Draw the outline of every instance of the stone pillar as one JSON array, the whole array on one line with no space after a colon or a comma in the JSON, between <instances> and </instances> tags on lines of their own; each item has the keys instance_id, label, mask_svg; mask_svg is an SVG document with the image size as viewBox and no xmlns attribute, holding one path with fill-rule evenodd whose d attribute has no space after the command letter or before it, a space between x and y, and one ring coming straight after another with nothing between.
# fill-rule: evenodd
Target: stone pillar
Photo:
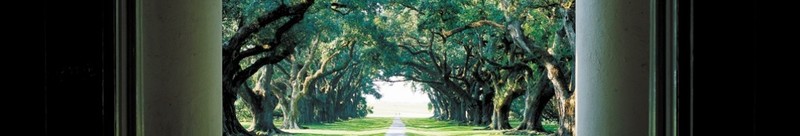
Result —
<instances>
[{"instance_id":1,"label":"stone pillar","mask_svg":"<svg viewBox=\"0 0 800 136\"><path fill-rule=\"evenodd\" d=\"M139 17L137 21L138 37L137 61L138 115L138 131L140 135L168 136L183 135L203 136L208 135L218 136L222 134L222 69L221 24L221 1L217 0L139 0L137 4Z\"/></svg>"},{"instance_id":2,"label":"stone pillar","mask_svg":"<svg viewBox=\"0 0 800 136\"><path fill-rule=\"evenodd\" d=\"M576 133L580 136L640 136L648 134L648 102L649 48L650 6L648 0L578 0L576 7L576 96Z\"/></svg>"}]
</instances>

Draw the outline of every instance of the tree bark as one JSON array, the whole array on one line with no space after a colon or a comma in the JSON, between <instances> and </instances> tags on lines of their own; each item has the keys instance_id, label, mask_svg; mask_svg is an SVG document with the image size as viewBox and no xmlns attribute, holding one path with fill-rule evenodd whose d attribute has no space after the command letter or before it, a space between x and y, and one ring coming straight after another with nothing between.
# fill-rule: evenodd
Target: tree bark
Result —
<instances>
[{"instance_id":1,"label":"tree bark","mask_svg":"<svg viewBox=\"0 0 800 136\"><path fill-rule=\"evenodd\" d=\"M236 112L235 108L234 103L236 100L236 94L232 91L223 91L223 135L228 136L248 136L252 135L246 131L240 123L236 116Z\"/></svg>"},{"instance_id":2,"label":"tree bark","mask_svg":"<svg viewBox=\"0 0 800 136\"><path fill-rule=\"evenodd\" d=\"M481 114L482 112L481 123L482 121L481 125L488 125L491 123L493 110L494 101L492 101L493 96L494 98L494 93L492 92L485 96L484 96L482 109Z\"/></svg>"},{"instance_id":3,"label":"tree bark","mask_svg":"<svg viewBox=\"0 0 800 136\"><path fill-rule=\"evenodd\" d=\"M461 99L463 100L458 100L460 101L459 104L454 107L457 114L455 115L457 115L455 119L457 121L461 123L467 123L468 121L466 114L467 109L466 108L469 102L467 100Z\"/></svg>"},{"instance_id":4,"label":"tree bark","mask_svg":"<svg viewBox=\"0 0 800 136\"><path fill-rule=\"evenodd\" d=\"M232 38L223 43L223 110L223 135L229 136L232 135L251 135L241 125L236 117L234 102L240 86L246 79L254 74L257 69L267 64L275 64L293 52L285 48L291 48L280 46L280 38L295 24L300 21L307 10L314 2L314 0L306 0L299 4L292 6L280 5L277 9L257 18L258 21L247 26L242 26ZM274 36L278 39L270 42L273 47L268 49L258 48L240 52L241 48L244 44L245 39L250 38L252 34L256 32L274 21L287 16L294 16L290 21L284 24L279 28ZM271 55L259 59L248 67L243 70L239 65L239 61L248 56L271 51Z\"/></svg>"},{"instance_id":5,"label":"tree bark","mask_svg":"<svg viewBox=\"0 0 800 136\"><path fill-rule=\"evenodd\" d=\"M509 111L509 105L504 106L496 107L494 111L493 112L492 121L489 127L490 129L499 130L510 129L511 127L508 121Z\"/></svg>"},{"instance_id":6,"label":"tree bark","mask_svg":"<svg viewBox=\"0 0 800 136\"><path fill-rule=\"evenodd\" d=\"M511 129L511 127L509 123L508 122L508 118L510 110L511 103L512 103L514 99L518 98L521 94L522 91L520 91L516 89L512 89L512 90L507 91L505 97L501 97L497 99L499 103L495 103L493 118L491 125L490 123L490 128L496 130Z\"/></svg>"},{"instance_id":7,"label":"tree bark","mask_svg":"<svg viewBox=\"0 0 800 136\"><path fill-rule=\"evenodd\" d=\"M517 130L530 130L542 132L546 132L541 122L542 120L543 112L545 108L554 95L554 91L553 90L545 80L542 79L538 84L539 87L534 92L533 90L529 91L526 100L526 106L523 119L521 123L517 128ZM541 81L545 81L546 82L541 82Z\"/></svg>"},{"instance_id":8,"label":"tree bark","mask_svg":"<svg viewBox=\"0 0 800 136\"><path fill-rule=\"evenodd\" d=\"M546 69L547 77L550 81L555 91L555 97L557 101L558 106L559 120L559 127L558 134L564 136L569 136L574 135L575 118L575 99L574 92L570 86L569 88L567 84L567 80L564 76L561 66L548 61L542 61L545 65Z\"/></svg>"},{"instance_id":9,"label":"tree bark","mask_svg":"<svg viewBox=\"0 0 800 136\"><path fill-rule=\"evenodd\" d=\"M514 21L508 25L509 33L513 39L513 43L522 48L530 58L536 58L537 63L545 66L545 73L555 91L555 97L557 101L559 114L559 127L558 134L564 136L569 136L574 135L574 130L575 122L574 115L575 111L574 100L574 88L568 87L572 80L568 80L565 76L564 65L554 58L552 51L547 51L541 47L535 46L528 46L528 39L522 35L522 32L519 21ZM570 44L575 42L566 42ZM558 10L563 11L563 8Z\"/></svg>"},{"instance_id":10,"label":"tree bark","mask_svg":"<svg viewBox=\"0 0 800 136\"><path fill-rule=\"evenodd\" d=\"M282 126L283 129L301 129L300 125L298 124L299 120L299 115L298 103L300 98L293 98L290 103L289 107L286 108L289 109L288 114L285 114Z\"/></svg>"},{"instance_id":11,"label":"tree bark","mask_svg":"<svg viewBox=\"0 0 800 136\"><path fill-rule=\"evenodd\" d=\"M353 57L353 51L352 44L355 43L351 41L346 43L346 46L350 46L350 56L347 64L337 67L330 71L326 71L326 67L334 57L340 53L339 51L334 52L328 56L322 58L322 61L320 66L312 75L306 76L306 70L310 68L310 64L311 60L310 56L312 56L315 51L311 51L306 59L304 66L300 69L298 73L295 77L294 85L289 106L289 113L285 116L282 128L287 129L299 129L303 128L298 123L300 122L300 118L299 101L305 97L309 92L312 88L312 84L315 83L318 78L331 74L334 72L340 71L350 66L350 61Z\"/></svg>"},{"instance_id":12,"label":"tree bark","mask_svg":"<svg viewBox=\"0 0 800 136\"><path fill-rule=\"evenodd\" d=\"M262 100L262 108L258 109L252 107L256 107L251 105L251 111L254 115L253 125L248 129L252 132L258 135L268 135L284 133L284 132L277 128L274 124L274 118L272 112L277 104L276 100L273 95L266 95L269 96L267 99ZM274 98L268 98L272 96Z\"/></svg>"},{"instance_id":13,"label":"tree bark","mask_svg":"<svg viewBox=\"0 0 800 136\"><path fill-rule=\"evenodd\" d=\"M469 123L475 125L482 125L480 119L481 105L477 104L473 104L475 105L471 105L470 108L467 108L468 110Z\"/></svg>"},{"instance_id":14,"label":"tree bark","mask_svg":"<svg viewBox=\"0 0 800 136\"><path fill-rule=\"evenodd\" d=\"M275 108L277 104L277 97L273 93L271 85L270 87L271 80L273 76L274 70L272 65L268 65L261 68L262 73L257 82L255 89L250 89L245 86L246 89L241 90L239 94L242 99L249 104L250 104L249 108L253 116L253 123L248 130L257 135L268 135L282 133L284 132L280 130L274 125L272 112Z\"/></svg>"},{"instance_id":15,"label":"tree bark","mask_svg":"<svg viewBox=\"0 0 800 136\"><path fill-rule=\"evenodd\" d=\"M239 88L241 83L234 83L233 76L234 75L229 73L236 73L239 69L238 65L232 67L224 67L223 70L223 131L223 135L228 136L247 136L251 135L241 124L236 116L236 110L234 104L237 98L237 91Z\"/></svg>"}]
</instances>

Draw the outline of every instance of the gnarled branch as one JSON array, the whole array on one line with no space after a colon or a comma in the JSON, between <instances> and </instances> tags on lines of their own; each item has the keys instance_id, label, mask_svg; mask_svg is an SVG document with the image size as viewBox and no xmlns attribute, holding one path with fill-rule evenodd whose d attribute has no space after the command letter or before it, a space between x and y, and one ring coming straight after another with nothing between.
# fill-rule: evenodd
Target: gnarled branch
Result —
<instances>
[{"instance_id":1,"label":"gnarled branch","mask_svg":"<svg viewBox=\"0 0 800 136\"><path fill-rule=\"evenodd\" d=\"M245 26L240 27L234 35L227 42L223 44L223 52L228 53L232 53L231 56L236 56L239 49L244 45L244 41L252 36L252 34L256 32L266 25L278 20L282 17L306 13L305 12L315 0L306 0L302 3L294 6L289 6L282 4L272 11L257 18L255 22Z\"/></svg>"},{"instance_id":2,"label":"gnarled branch","mask_svg":"<svg viewBox=\"0 0 800 136\"><path fill-rule=\"evenodd\" d=\"M467 24L467 25L452 29L436 33L445 38L449 37L455 34L463 31L469 29L476 28L484 26L490 26L495 27L500 29L504 29L505 28L502 24L494 22L495 21L485 20L480 20Z\"/></svg>"}]
</instances>

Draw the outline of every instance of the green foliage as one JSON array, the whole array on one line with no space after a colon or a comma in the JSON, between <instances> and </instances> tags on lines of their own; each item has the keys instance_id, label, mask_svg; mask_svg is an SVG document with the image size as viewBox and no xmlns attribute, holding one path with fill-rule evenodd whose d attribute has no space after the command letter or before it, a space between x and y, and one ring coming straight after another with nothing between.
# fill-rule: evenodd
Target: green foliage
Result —
<instances>
[{"instance_id":1,"label":"green foliage","mask_svg":"<svg viewBox=\"0 0 800 136\"><path fill-rule=\"evenodd\" d=\"M253 118L253 117L248 107L250 106L240 99L237 99L234 104L235 106L236 111L236 115L239 121L242 122L252 122Z\"/></svg>"},{"instance_id":2,"label":"green foliage","mask_svg":"<svg viewBox=\"0 0 800 136\"><path fill-rule=\"evenodd\" d=\"M525 101L526 97L527 96L523 95L518 98L512 101L510 108L511 113L509 114L510 116L510 118L519 120L523 118L524 114L523 116L526 106ZM517 125L513 125L511 126L515 126Z\"/></svg>"},{"instance_id":3,"label":"green foliage","mask_svg":"<svg viewBox=\"0 0 800 136\"><path fill-rule=\"evenodd\" d=\"M277 29L290 18L283 18L264 27L247 40L242 50L260 47L280 37L282 45L290 45L294 50L292 59L274 65L289 72L275 72L271 82L286 95L291 95L292 85L323 66L318 61L328 57L333 57L331 64L327 65L327 69L349 65L347 69L327 75L313 82L313 92L304 106L310 107L308 114L334 112L329 109L312 105L342 105L353 106L346 113L355 115L341 118L363 117L370 113L372 108L366 104L364 95L372 95L379 99L383 96L374 87L373 80L387 80L393 77L403 77L407 80L425 80L414 82L414 89L429 94L458 95L455 91L464 90L470 97L487 96L492 92L496 98L506 97L505 93L513 89L533 90L540 85L535 82L542 77L541 65L529 59L543 54L527 54L511 41L507 27L512 21L520 21L523 36L528 40L529 47L540 47L554 52L552 56L564 65L566 73L572 73L574 68L574 22L574 18L564 14L561 0L537 0L529 1L507 0L336 0L332 1L318 1L303 15L303 19L284 34L276 37ZM231 38L243 24L253 24L257 18L273 11L281 4L294 5L298 0L223 0L222 34L224 42ZM460 32L444 37L443 32L464 27L481 20L491 21L504 27L481 26L466 28ZM525 108L524 96L513 100L511 107L512 116L518 117ZM239 64L243 69L266 55L260 54L243 59ZM312 62L306 70L307 75L298 75L291 72L308 60ZM253 87L258 82L259 72L248 79L247 85ZM237 112L246 110L245 105L237 101ZM471 92L470 86L492 91ZM482 74L486 81L477 81L476 74ZM427 109L438 110L435 104L429 104ZM507 68L518 64L524 68ZM355 51L351 54L348 50L351 45ZM242 115L240 119L253 118ZM431 98L441 101L446 98ZM308 118L323 118L317 115ZM348 41L355 43L347 46Z\"/></svg>"}]
</instances>

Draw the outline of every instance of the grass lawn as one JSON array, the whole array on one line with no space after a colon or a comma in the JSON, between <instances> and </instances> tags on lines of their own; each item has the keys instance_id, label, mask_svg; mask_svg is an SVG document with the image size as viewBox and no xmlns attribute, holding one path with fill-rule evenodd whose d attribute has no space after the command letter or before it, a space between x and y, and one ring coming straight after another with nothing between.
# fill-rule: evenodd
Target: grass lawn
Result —
<instances>
[{"instance_id":1,"label":"grass lawn","mask_svg":"<svg viewBox=\"0 0 800 136\"><path fill-rule=\"evenodd\" d=\"M403 118L406 128L406 135L411 136L427 136L432 135L443 136L456 135L460 136L465 135L473 136L478 135L502 135L502 131L498 130L479 130L485 128L485 126L477 126L462 124L452 121L439 121L434 119L426 118Z\"/></svg>"},{"instance_id":2,"label":"grass lawn","mask_svg":"<svg viewBox=\"0 0 800 136\"><path fill-rule=\"evenodd\" d=\"M245 129L249 128L252 124L252 122L240 122L240 123Z\"/></svg>"},{"instance_id":3,"label":"grass lawn","mask_svg":"<svg viewBox=\"0 0 800 136\"><path fill-rule=\"evenodd\" d=\"M323 123L307 124L301 125L310 129L297 129L291 130L281 129L284 131L292 133L292 135L303 136L311 136L334 135L354 135L377 136L383 136L391 124L393 118L385 117L369 117L365 118L359 118L343 121L331 123ZM279 129L282 125L282 120L275 120L274 123ZM250 126L251 122L241 122L244 127L247 128Z\"/></svg>"},{"instance_id":4,"label":"grass lawn","mask_svg":"<svg viewBox=\"0 0 800 136\"><path fill-rule=\"evenodd\" d=\"M487 126L476 126L468 125L450 121L439 121L434 119L424 118L404 118L402 119L406 126L407 135L412 136L439 135L453 135L484 136L494 136L503 135L503 130L481 130ZM545 129L552 132L556 130L557 126L556 124L545 124ZM510 119L509 124L513 127L518 126L521 122L521 120L515 119Z\"/></svg>"},{"instance_id":5,"label":"grass lawn","mask_svg":"<svg viewBox=\"0 0 800 136\"><path fill-rule=\"evenodd\" d=\"M310 128L308 129L338 130L357 131L380 130L384 129L388 129L392 122L393 118L385 117L370 117L366 118L359 118L343 121L331 123L311 124L301 126L305 126Z\"/></svg>"},{"instance_id":6,"label":"grass lawn","mask_svg":"<svg viewBox=\"0 0 800 136\"><path fill-rule=\"evenodd\" d=\"M556 132L558 128L558 124L556 123L545 123L543 126L546 131L551 132Z\"/></svg>"},{"instance_id":7,"label":"grass lawn","mask_svg":"<svg viewBox=\"0 0 800 136\"><path fill-rule=\"evenodd\" d=\"M403 121L407 129L410 129L426 131L470 131L474 129L481 129L486 127L484 126L474 126L463 124L458 124L457 122L451 121L439 121L434 119L424 118L402 118Z\"/></svg>"},{"instance_id":8,"label":"grass lawn","mask_svg":"<svg viewBox=\"0 0 800 136\"><path fill-rule=\"evenodd\" d=\"M309 129L282 130L284 131L292 133L292 135L305 136L341 135L354 135L377 136L383 136L391 124L393 118L387 117L367 117L332 123L307 124L302 126L309 127ZM403 121L406 127L406 135L411 136L430 136L428 135L445 136L456 135L460 136L464 135L469 136L496 136L503 135L503 130L482 130L487 126L477 126L462 124L450 121L439 121L434 119L424 118L402 118ZM546 123L544 127L548 132L554 132L557 128L557 124L553 123ZM521 120L515 119L511 119L509 122L511 126L515 127L521 123ZM250 122L241 122L246 129L250 126ZM282 121L277 119L274 123L280 128Z\"/></svg>"}]
</instances>

